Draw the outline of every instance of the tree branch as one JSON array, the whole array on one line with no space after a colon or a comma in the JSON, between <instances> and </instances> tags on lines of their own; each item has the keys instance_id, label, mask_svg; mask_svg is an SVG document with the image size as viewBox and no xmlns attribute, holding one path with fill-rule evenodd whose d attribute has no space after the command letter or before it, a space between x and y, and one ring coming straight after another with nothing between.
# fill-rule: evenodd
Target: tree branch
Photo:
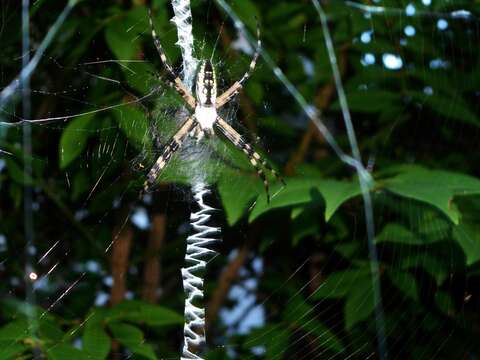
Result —
<instances>
[{"instance_id":1,"label":"tree branch","mask_svg":"<svg viewBox=\"0 0 480 360\"><path fill-rule=\"evenodd\" d=\"M142 297L144 300L150 303L156 303L159 295L158 290L161 278L161 259L160 252L165 239L167 217L164 212L154 214L152 220L152 226L149 234L148 243L145 256L146 256L143 278Z\"/></svg>"}]
</instances>

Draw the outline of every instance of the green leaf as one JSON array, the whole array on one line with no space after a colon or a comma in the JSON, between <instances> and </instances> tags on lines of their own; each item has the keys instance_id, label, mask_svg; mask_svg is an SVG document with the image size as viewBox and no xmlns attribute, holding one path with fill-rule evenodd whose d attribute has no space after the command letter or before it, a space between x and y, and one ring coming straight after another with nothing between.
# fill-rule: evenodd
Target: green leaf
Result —
<instances>
[{"instance_id":1,"label":"green leaf","mask_svg":"<svg viewBox=\"0 0 480 360\"><path fill-rule=\"evenodd\" d=\"M242 21L249 27L250 31L252 31L256 29L258 19L260 19L260 14L254 2L250 0L244 0L240 1L234 1L229 3L232 9Z\"/></svg>"},{"instance_id":2,"label":"green leaf","mask_svg":"<svg viewBox=\"0 0 480 360\"><path fill-rule=\"evenodd\" d=\"M91 357L95 359L106 359L110 351L111 345L111 340L105 331L101 322L89 322L85 326L85 328L82 339L82 347L87 354Z\"/></svg>"},{"instance_id":3,"label":"green leaf","mask_svg":"<svg viewBox=\"0 0 480 360\"><path fill-rule=\"evenodd\" d=\"M154 12L152 15L153 21L156 29L160 29L164 26L169 24L169 18L168 14L165 10L164 12L166 6L168 6L168 0L154 0L152 3L152 10L153 8ZM192 5L195 6L195 4Z\"/></svg>"},{"instance_id":4,"label":"green leaf","mask_svg":"<svg viewBox=\"0 0 480 360\"><path fill-rule=\"evenodd\" d=\"M453 301L451 297L448 293L441 291L437 291L435 294L435 302L439 309L445 314L449 316L453 316L455 312L454 305Z\"/></svg>"},{"instance_id":5,"label":"green leaf","mask_svg":"<svg viewBox=\"0 0 480 360\"><path fill-rule=\"evenodd\" d=\"M384 226L382 230L375 239L375 243L388 242L401 243L405 244L416 245L422 245L423 243L422 239L417 236L412 232L403 226L395 223L389 223Z\"/></svg>"},{"instance_id":6,"label":"green leaf","mask_svg":"<svg viewBox=\"0 0 480 360\"><path fill-rule=\"evenodd\" d=\"M429 242L433 242L442 240L449 236L451 230L454 225L447 219L443 215L439 216L437 209L431 209L425 208L422 203L422 209L419 215L416 219L416 226L418 229L418 233L424 237Z\"/></svg>"},{"instance_id":7,"label":"green leaf","mask_svg":"<svg viewBox=\"0 0 480 360\"><path fill-rule=\"evenodd\" d=\"M480 199L477 197L468 197L462 199L463 201L459 202L459 208L462 214L461 220L459 225L453 227L453 239L456 240L461 247L465 255L467 265L472 265L480 260L480 225L478 220L478 216L480 209Z\"/></svg>"},{"instance_id":8,"label":"green leaf","mask_svg":"<svg viewBox=\"0 0 480 360\"><path fill-rule=\"evenodd\" d=\"M130 12L120 12L116 14L108 24L105 30L105 39L108 46L118 60L131 60L136 58L140 53L140 43L138 40L138 34L144 31L144 22L139 22L135 15L138 11L143 11L143 19L147 19L147 14L145 8L138 7Z\"/></svg>"},{"instance_id":9,"label":"green leaf","mask_svg":"<svg viewBox=\"0 0 480 360\"><path fill-rule=\"evenodd\" d=\"M442 240L442 238L433 236L429 237L424 237L417 235L408 229L401 225L396 223L390 223L386 224L380 233L375 239L376 243L386 242L399 243L409 245L423 245L431 243Z\"/></svg>"},{"instance_id":10,"label":"green leaf","mask_svg":"<svg viewBox=\"0 0 480 360\"><path fill-rule=\"evenodd\" d=\"M33 178L29 175L27 175L19 165L14 160L10 158L6 158L5 161L7 168L8 173L11 178L17 183L23 185L32 185L33 183Z\"/></svg>"},{"instance_id":11,"label":"green leaf","mask_svg":"<svg viewBox=\"0 0 480 360\"><path fill-rule=\"evenodd\" d=\"M68 344L62 343L57 343L47 350L48 358L50 360L66 360L64 359L73 360L86 360L91 359L87 354L76 348Z\"/></svg>"},{"instance_id":12,"label":"green leaf","mask_svg":"<svg viewBox=\"0 0 480 360\"><path fill-rule=\"evenodd\" d=\"M282 208L297 205L308 204L314 201L319 201L323 198L325 202L325 218L327 222L338 208L341 204L361 193L357 182L348 182L342 181L305 178L289 178L285 187L281 188L278 184L272 188L272 194L276 194L272 198L270 204L267 203L265 194L262 194L258 197L256 205L249 217L249 221L252 222L261 215L273 209Z\"/></svg>"},{"instance_id":13,"label":"green leaf","mask_svg":"<svg viewBox=\"0 0 480 360\"><path fill-rule=\"evenodd\" d=\"M89 188L90 184L89 180L88 175L85 171L79 171L74 175L72 183L71 198L75 201L79 199L82 194L84 194L91 189Z\"/></svg>"},{"instance_id":14,"label":"green leaf","mask_svg":"<svg viewBox=\"0 0 480 360\"><path fill-rule=\"evenodd\" d=\"M318 186L318 180L309 179L289 178L287 184L283 189L276 183L271 189L271 193L275 195L271 199L270 204L267 203L266 195L262 194L258 197L257 202L249 217L249 221L252 222L261 215L271 210L301 204L305 204L311 202L313 199L311 191L314 187Z\"/></svg>"},{"instance_id":15,"label":"green leaf","mask_svg":"<svg viewBox=\"0 0 480 360\"><path fill-rule=\"evenodd\" d=\"M433 95L429 95L413 92L415 93L411 93L412 97L428 107L433 111L440 115L440 116L459 120L474 126L479 126L480 124L478 117L469 107L468 103L459 95L455 96L448 96L437 93Z\"/></svg>"},{"instance_id":16,"label":"green leaf","mask_svg":"<svg viewBox=\"0 0 480 360\"><path fill-rule=\"evenodd\" d=\"M91 123L94 117L94 114L89 114L73 119L63 131L60 139L59 148L59 156L60 166L63 170L82 153L88 141L88 139L91 133Z\"/></svg>"},{"instance_id":17,"label":"green leaf","mask_svg":"<svg viewBox=\"0 0 480 360\"><path fill-rule=\"evenodd\" d=\"M238 222L246 212L256 196L258 196L263 190L262 184L257 177L235 173L230 170L225 170L223 176L220 177L217 185L225 212L228 224L231 226Z\"/></svg>"},{"instance_id":18,"label":"green leaf","mask_svg":"<svg viewBox=\"0 0 480 360\"><path fill-rule=\"evenodd\" d=\"M441 93L437 94L442 97L446 96L450 98L455 97L467 83L462 79L456 77L452 77L449 73L443 71L419 69L411 69L408 75L423 82L423 86L428 86L432 88L434 94ZM414 98L422 102L428 95L424 93L414 92ZM448 84L452 86L445 86ZM426 43L428 42L424 41L422 42Z\"/></svg>"},{"instance_id":19,"label":"green leaf","mask_svg":"<svg viewBox=\"0 0 480 360\"><path fill-rule=\"evenodd\" d=\"M359 268L355 269L337 272L330 275L319 287L312 295L312 298L316 299L323 298L340 298L345 297L352 287L357 283L365 282L371 278L370 270L366 268Z\"/></svg>"},{"instance_id":20,"label":"green leaf","mask_svg":"<svg viewBox=\"0 0 480 360\"><path fill-rule=\"evenodd\" d=\"M453 232L453 237L459 244L462 248L465 254L466 258L466 262L469 266L475 263L480 260L480 230L478 224L462 223L454 227Z\"/></svg>"},{"instance_id":21,"label":"green leaf","mask_svg":"<svg viewBox=\"0 0 480 360\"><path fill-rule=\"evenodd\" d=\"M143 333L138 327L128 324L117 322L113 322L108 325L115 339L127 346L140 344L144 342L144 338Z\"/></svg>"},{"instance_id":22,"label":"green leaf","mask_svg":"<svg viewBox=\"0 0 480 360\"><path fill-rule=\"evenodd\" d=\"M288 339L290 335L290 332L284 328L285 327L279 324L274 325L272 324L263 327L252 331L247 338L246 344L248 344L249 348L256 347L264 346L266 348L265 359L277 359L282 358L282 356L288 348Z\"/></svg>"},{"instance_id":23,"label":"green leaf","mask_svg":"<svg viewBox=\"0 0 480 360\"><path fill-rule=\"evenodd\" d=\"M163 326L183 324L183 316L167 308L138 301L126 301L119 304L112 309L109 316L109 321L116 320L128 320L133 322L144 323L151 326Z\"/></svg>"},{"instance_id":24,"label":"green leaf","mask_svg":"<svg viewBox=\"0 0 480 360\"><path fill-rule=\"evenodd\" d=\"M126 346L129 350L136 354L146 357L146 358L155 360L157 358L151 346L145 343L142 331L138 328L132 325L127 324L123 323L116 322L108 324L111 330L114 338L119 341L122 345Z\"/></svg>"},{"instance_id":25,"label":"green leaf","mask_svg":"<svg viewBox=\"0 0 480 360\"><path fill-rule=\"evenodd\" d=\"M29 324L26 319L21 319L11 322L0 328L0 341L15 341L27 338L31 336L31 332Z\"/></svg>"},{"instance_id":26,"label":"green leaf","mask_svg":"<svg viewBox=\"0 0 480 360\"><path fill-rule=\"evenodd\" d=\"M292 218L291 231L292 245L297 246L301 239L310 236L315 236L319 234L320 228L322 222L319 218L321 213L318 206L314 206L310 207L306 207L292 208L291 220Z\"/></svg>"},{"instance_id":27,"label":"green leaf","mask_svg":"<svg viewBox=\"0 0 480 360\"><path fill-rule=\"evenodd\" d=\"M38 329L39 335L42 340L47 339L55 343L61 341L64 336L64 332L62 331L60 327L54 319L41 318L39 322L39 327Z\"/></svg>"},{"instance_id":28,"label":"green leaf","mask_svg":"<svg viewBox=\"0 0 480 360\"><path fill-rule=\"evenodd\" d=\"M304 321L300 326L305 332L307 334L314 337L314 341L317 347L321 349L323 348L328 349L336 353L341 353L345 351L345 348L338 336L331 331L328 327L321 323L321 322L309 319L308 321Z\"/></svg>"},{"instance_id":29,"label":"green leaf","mask_svg":"<svg viewBox=\"0 0 480 360\"><path fill-rule=\"evenodd\" d=\"M373 287L372 278L363 277L353 284L348 293L345 304L345 326L347 330L351 330L356 324L367 319L373 312L375 308L375 299Z\"/></svg>"},{"instance_id":30,"label":"green leaf","mask_svg":"<svg viewBox=\"0 0 480 360\"><path fill-rule=\"evenodd\" d=\"M314 340L318 348L326 348L337 353L345 351L345 349L339 338L326 326L319 321L315 320L315 310L311 305L307 303L299 296L290 299L284 312L283 317L289 324L301 329L307 334L314 336L315 340Z\"/></svg>"},{"instance_id":31,"label":"green leaf","mask_svg":"<svg viewBox=\"0 0 480 360\"><path fill-rule=\"evenodd\" d=\"M410 274L410 273L397 270L393 269L387 273L389 277L393 284L409 298L415 301L419 301L417 283L415 277Z\"/></svg>"},{"instance_id":32,"label":"green leaf","mask_svg":"<svg viewBox=\"0 0 480 360\"><path fill-rule=\"evenodd\" d=\"M209 351L205 356L205 360L229 360L232 358L227 354L227 350L223 348L220 348Z\"/></svg>"},{"instance_id":33,"label":"green leaf","mask_svg":"<svg viewBox=\"0 0 480 360\"><path fill-rule=\"evenodd\" d=\"M114 115L118 123L120 128L125 134L127 138L132 144L136 148L140 150L145 146L151 150L152 146L151 134L149 132L148 120L143 112L132 106L126 106L118 110L114 111Z\"/></svg>"},{"instance_id":34,"label":"green leaf","mask_svg":"<svg viewBox=\"0 0 480 360\"><path fill-rule=\"evenodd\" d=\"M121 67L125 77L127 83L134 89L144 94L146 94L153 90L157 85L158 87L158 82L156 78L151 75L156 73L156 69L150 63L144 62L136 62L134 63L123 63Z\"/></svg>"},{"instance_id":35,"label":"green leaf","mask_svg":"<svg viewBox=\"0 0 480 360\"><path fill-rule=\"evenodd\" d=\"M436 170L430 170L425 168L414 166L406 166L401 169L401 173L390 179L384 181L383 185L387 189L392 192L402 196L425 202L441 210L453 223L458 224L460 215L457 208L453 203L454 196L465 195L480 194L480 181L476 178L463 174L446 171Z\"/></svg>"},{"instance_id":36,"label":"green leaf","mask_svg":"<svg viewBox=\"0 0 480 360\"><path fill-rule=\"evenodd\" d=\"M348 243L340 243L334 246L335 250L335 251L342 255L345 259L350 259L357 255L359 251L360 245L358 242L352 242Z\"/></svg>"},{"instance_id":37,"label":"green leaf","mask_svg":"<svg viewBox=\"0 0 480 360\"><path fill-rule=\"evenodd\" d=\"M245 89L246 94L253 100L256 105L261 105L263 101L264 95L264 89L262 85L258 82L252 81L246 84Z\"/></svg>"},{"instance_id":38,"label":"green leaf","mask_svg":"<svg viewBox=\"0 0 480 360\"><path fill-rule=\"evenodd\" d=\"M326 205L325 214L325 220L328 222L339 207L345 202L361 194L361 190L358 181L354 180L350 182L331 180L322 180L319 190L325 200Z\"/></svg>"},{"instance_id":39,"label":"green leaf","mask_svg":"<svg viewBox=\"0 0 480 360\"><path fill-rule=\"evenodd\" d=\"M441 285L446 278L448 274L447 269L441 261L435 257L432 256L427 253L420 253L416 254L410 255L401 260L400 267L403 269L422 268L435 279L437 285Z\"/></svg>"},{"instance_id":40,"label":"green leaf","mask_svg":"<svg viewBox=\"0 0 480 360\"><path fill-rule=\"evenodd\" d=\"M369 91L351 91L347 93L348 104L351 111L355 111L363 113L376 113L392 107L398 102L400 102L400 97L398 93L383 91L367 90ZM340 110L340 104L337 102L332 105L332 110Z\"/></svg>"},{"instance_id":41,"label":"green leaf","mask_svg":"<svg viewBox=\"0 0 480 360\"><path fill-rule=\"evenodd\" d=\"M19 355L25 352L28 348L26 345L20 343L9 341L4 341L0 340L0 360L4 360L19 359Z\"/></svg>"},{"instance_id":42,"label":"green leaf","mask_svg":"<svg viewBox=\"0 0 480 360\"><path fill-rule=\"evenodd\" d=\"M14 314L18 319L18 321L23 321L26 319L31 319L31 321L28 321L29 327L32 323L37 313L38 314L44 314L42 318L55 319L50 313L44 313L45 309L39 306L30 304L24 301L13 298L7 298L1 301L2 307L1 305L0 310L4 315L7 314L9 315Z\"/></svg>"}]
</instances>

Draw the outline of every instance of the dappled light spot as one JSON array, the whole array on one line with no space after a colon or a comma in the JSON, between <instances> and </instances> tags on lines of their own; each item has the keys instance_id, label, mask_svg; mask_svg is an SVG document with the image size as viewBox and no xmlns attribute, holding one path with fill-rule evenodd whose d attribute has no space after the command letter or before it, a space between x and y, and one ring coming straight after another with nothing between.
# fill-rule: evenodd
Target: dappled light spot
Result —
<instances>
[{"instance_id":1,"label":"dappled light spot","mask_svg":"<svg viewBox=\"0 0 480 360\"><path fill-rule=\"evenodd\" d=\"M30 280L32 281L36 281L38 279L38 275L34 272L30 272L29 275L28 274Z\"/></svg>"},{"instance_id":2,"label":"dappled light spot","mask_svg":"<svg viewBox=\"0 0 480 360\"><path fill-rule=\"evenodd\" d=\"M360 38L361 42L367 44L365 43L370 43L372 39L372 35L373 31L371 30L369 30L362 33Z\"/></svg>"},{"instance_id":3,"label":"dappled light spot","mask_svg":"<svg viewBox=\"0 0 480 360\"><path fill-rule=\"evenodd\" d=\"M150 221L148 217L148 214L145 208L141 207L134 209L131 219L132 223L138 227L139 229L144 230L148 229L150 226Z\"/></svg>"},{"instance_id":4,"label":"dappled light spot","mask_svg":"<svg viewBox=\"0 0 480 360\"><path fill-rule=\"evenodd\" d=\"M397 55L389 53L386 53L382 56L382 60L385 67L390 70L398 70L402 68L403 66L403 61L401 57Z\"/></svg>"},{"instance_id":5,"label":"dappled light spot","mask_svg":"<svg viewBox=\"0 0 480 360\"><path fill-rule=\"evenodd\" d=\"M447 29L448 27L448 22L444 19L439 19L437 22L437 28L442 31Z\"/></svg>"},{"instance_id":6,"label":"dappled light spot","mask_svg":"<svg viewBox=\"0 0 480 360\"><path fill-rule=\"evenodd\" d=\"M416 33L416 31L414 27L410 25L409 25L405 27L404 30L405 35L411 37L415 35Z\"/></svg>"},{"instance_id":7,"label":"dappled light spot","mask_svg":"<svg viewBox=\"0 0 480 360\"><path fill-rule=\"evenodd\" d=\"M407 5L405 9L405 14L408 16L414 16L416 12L416 10L415 6L411 3Z\"/></svg>"},{"instance_id":8,"label":"dappled light spot","mask_svg":"<svg viewBox=\"0 0 480 360\"><path fill-rule=\"evenodd\" d=\"M361 60L361 64L365 66L372 65L374 64L376 60L375 57L376 56L371 53L368 53L364 54Z\"/></svg>"}]
</instances>

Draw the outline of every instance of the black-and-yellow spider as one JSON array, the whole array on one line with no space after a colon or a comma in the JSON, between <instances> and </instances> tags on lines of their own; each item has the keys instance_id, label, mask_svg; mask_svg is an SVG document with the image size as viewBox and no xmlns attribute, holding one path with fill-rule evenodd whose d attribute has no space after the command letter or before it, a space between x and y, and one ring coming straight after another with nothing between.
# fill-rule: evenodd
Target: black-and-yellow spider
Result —
<instances>
[{"instance_id":1,"label":"black-and-yellow spider","mask_svg":"<svg viewBox=\"0 0 480 360\"><path fill-rule=\"evenodd\" d=\"M232 126L219 116L217 110L226 104L237 95L254 70L260 53L261 41L259 35L256 52L253 57L248 70L239 81L237 81L221 95L217 97L217 91L216 76L214 68L209 60L202 61L196 75L195 98L178 76L168 61L154 28L150 10L149 18L153 40L161 60L172 80L169 84L183 97L191 114L183 123L175 134L163 148L161 154L148 173L144 186L145 193L155 183L158 177L173 155L181 146L189 134L199 140L204 136L220 133L236 147L244 152L264 183L268 203L270 199L268 181L263 171L262 167L268 170L285 185L283 180L277 173Z\"/></svg>"}]
</instances>

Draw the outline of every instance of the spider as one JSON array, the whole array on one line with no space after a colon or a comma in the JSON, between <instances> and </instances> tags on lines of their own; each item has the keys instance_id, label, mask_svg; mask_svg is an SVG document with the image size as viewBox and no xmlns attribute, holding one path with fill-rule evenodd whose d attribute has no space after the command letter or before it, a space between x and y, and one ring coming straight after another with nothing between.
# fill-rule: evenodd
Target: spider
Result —
<instances>
[{"instance_id":1,"label":"spider","mask_svg":"<svg viewBox=\"0 0 480 360\"><path fill-rule=\"evenodd\" d=\"M224 93L217 97L216 72L210 60L201 60L196 76L195 98L175 72L168 60L154 28L151 12L149 9L149 21L151 29L151 34L156 48L162 62L168 74L172 80L168 82L183 98L190 112L190 116L188 116L174 135L163 148L161 154L149 171L143 186L144 191L148 192L150 187L154 184L164 168L168 163L174 153L180 148L187 137L192 136L198 141L206 135L210 136L220 134L237 148L244 152L259 176L263 181L267 197L267 202L270 203L269 184L262 167L268 170L285 185L284 181L270 165L253 149L252 145L218 114L218 110L234 98L242 88L244 84L254 71L261 47L261 43L258 27L257 32L258 41L257 47L247 71L242 77L227 89Z\"/></svg>"}]
</instances>

